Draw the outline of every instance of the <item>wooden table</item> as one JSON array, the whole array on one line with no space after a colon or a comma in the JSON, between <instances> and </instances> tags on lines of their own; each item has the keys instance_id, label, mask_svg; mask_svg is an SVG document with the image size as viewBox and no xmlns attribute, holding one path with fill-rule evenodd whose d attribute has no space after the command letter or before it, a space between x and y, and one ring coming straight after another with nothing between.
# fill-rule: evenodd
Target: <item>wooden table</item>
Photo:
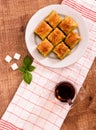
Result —
<instances>
[{"instance_id":1,"label":"wooden table","mask_svg":"<svg viewBox=\"0 0 96 130\"><path fill-rule=\"evenodd\" d=\"M14 71L11 70L10 65L15 62L20 66L22 62L22 60L28 53L25 43L25 39L24 38L26 25L31 16L39 9L45 6L52 4L56 4L61 3L61 0L0 0L0 116L1 118L3 114L14 95L19 85L22 80L22 75L18 70ZM73 109L70 111L66 119L61 128L61 130L96 130L96 97L95 93L96 89L96 59L95 59L86 79L78 96L75 101ZM14 60L13 59L11 63L6 63L4 59L6 55L10 54L11 58L16 52L21 54L21 59L18 61ZM82 98L84 98L83 102Z\"/></svg>"}]
</instances>

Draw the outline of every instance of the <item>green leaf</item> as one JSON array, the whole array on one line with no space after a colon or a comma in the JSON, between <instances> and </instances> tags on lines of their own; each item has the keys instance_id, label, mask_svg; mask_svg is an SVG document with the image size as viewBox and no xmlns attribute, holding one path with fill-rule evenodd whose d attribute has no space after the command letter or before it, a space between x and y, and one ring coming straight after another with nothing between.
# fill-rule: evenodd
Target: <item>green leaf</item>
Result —
<instances>
[{"instance_id":1,"label":"green leaf","mask_svg":"<svg viewBox=\"0 0 96 130\"><path fill-rule=\"evenodd\" d=\"M32 74L30 72L26 72L23 76L24 81L29 84L31 83L32 79Z\"/></svg>"},{"instance_id":2,"label":"green leaf","mask_svg":"<svg viewBox=\"0 0 96 130\"><path fill-rule=\"evenodd\" d=\"M23 64L19 69L21 73L22 71L23 75L23 79L26 83L30 84L32 80L32 75L33 74L29 73L35 69L35 66L32 65L32 60L28 55L24 58L23 63Z\"/></svg>"},{"instance_id":3,"label":"green leaf","mask_svg":"<svg viewBox=\"0 0 96 130\"><path fill-rule=\"evenodd\" d=\"M22 66L20 67L19 68L20 72L25 73L26 72L26 68Z\"/></svg>"},{"instance_id":4,"label":"green leaf","mask_svg":"<svg viewBox=\"0 0 96 130\"><path fill-rule=\"evenodd\" d=\"M31 65L27 67L28 71L33 71L35 68L35 66Z\"/></svg>"},{"instance_id":5,"label":"green leaf","mask_svg":"<svg viewBox=\"0 0 96 130\"><path fill-rule=\"evenodd\" d=\"M31 59L28 55L24 58L23 63L26 67L32 64L32 60Z\"/></svg>"}]
</instances>

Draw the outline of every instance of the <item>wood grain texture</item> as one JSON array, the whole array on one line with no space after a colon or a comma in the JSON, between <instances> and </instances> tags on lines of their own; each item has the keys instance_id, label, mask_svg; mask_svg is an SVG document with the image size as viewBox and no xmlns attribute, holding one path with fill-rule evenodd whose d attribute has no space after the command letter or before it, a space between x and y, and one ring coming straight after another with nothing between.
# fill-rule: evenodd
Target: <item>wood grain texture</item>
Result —
<instances>
[{"instance_id":1,"label":"wood grain texture","mask_svg":"<svg viewBox=\"0 0 96 130\"><path fill-rule=\"evenodd\" d=\"M0 117L2 117L2 116L15 93L18 88L19 85L22 80L22 75L18 70L14 71L10 68L10 65L15 62L20 66L24 57L29 54L26 47L25 42L25 37L24 39L25 33L25 29L28 21L33 14L39 9L45 6L52 4L56 4L61 3L61 0L0 0ZM96 59L95 59L91 69L90 70L82 88L79 94L74 103L73 109L70 111L66 119L61 128L61 130L96 130L96 93L95 95L96 89ZM11 63L6 63L4 59L6 55L8 55L9 54L12 58L16 52L21 54L21 58L19 61L15 60L12 60Z\"/></svg>"}]
</instances>

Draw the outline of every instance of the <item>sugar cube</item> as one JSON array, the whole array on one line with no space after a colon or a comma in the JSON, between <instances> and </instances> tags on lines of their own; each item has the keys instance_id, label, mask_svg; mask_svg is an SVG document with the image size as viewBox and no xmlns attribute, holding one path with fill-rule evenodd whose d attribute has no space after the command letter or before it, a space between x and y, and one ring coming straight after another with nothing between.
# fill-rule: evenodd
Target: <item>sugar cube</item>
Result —
<instances>
[{"instance_id":1,"label":"sugar cube","mask_svg":"<svg viewBox=\"0 0 96 130\"><path fill-rule=\"evenodd\" d=\"M14 59L15 59L19 60L21 56L20 54L16 53L14 55Z\"/></svg>"},{"instance_id":2,"label":"sugar cube","mask_svg":"<svg viewBox=\"0 0 96 130\"><path fill-rule=\"evenodd\" d=\"M11 68L14 70L18 69L18 65L15 63L11 65Z\"/></svg>"},{"instance_id":3,"label":"sugar cube","mask_svg":"<svg viewBox=\"0 0 96 130\"><path fill-rule=\"evenodd\" d=\"M5 57L5 61L8 62L10 62L12 59L12 57L8 55Z\"/></svg>"}]
</instances>

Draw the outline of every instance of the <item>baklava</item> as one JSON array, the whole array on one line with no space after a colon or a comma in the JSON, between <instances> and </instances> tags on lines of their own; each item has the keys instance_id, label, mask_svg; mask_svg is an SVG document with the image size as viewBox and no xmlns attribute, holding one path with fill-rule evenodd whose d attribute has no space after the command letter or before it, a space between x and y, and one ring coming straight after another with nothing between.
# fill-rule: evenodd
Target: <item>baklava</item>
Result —
<instances>
[{"instance_id":1,"label":"baklava","mask_svg":"<svg viewBox=\"0 0 96 130\"><path fill-rule=\"evenodd\" d=\"M55 45L55 48L53 50L53 51L57 56L58 58L62 60L64 57L70 54L70 49L66 46L64 42L59 43L56 47Z\"/></svg>"},{"instance_id":2,"label":"baklava","mask_svg":"<svg viewBox=\"0 0 96 130\"><path fill-rule=\"evenodd\" d=\"M52 30L52 28L44 21L42 21L37 27L34 31L36 35L37 34L43 41L45 39Z\"/></svg>"},{"instance_id":3,"label":"baklava","mask_svg":"<svg viewBox=\"0 0 96 130\"><path fill-rule=\"evenodd\" d=\"M50 24L54 29L62 20L62 18L58 15L56 11L53 10L45 19L46 23L47 21L49 25Z\"/></svg>"},{"instance_id":4,"label":"baklava","mask_svg":"<svg viewBox=\"0 0 96 130\"><path fill-rule=\"evenodd\" d=\"M59 24L59 28L67 35L72 31L78 26L76 22L69 16L65 16L65 17L61 23Z\"/></svg>"},{"instance_id":5,"label":"baklava","mask_svg":"<svg viewBox=\"0 0 96 130\"><path fill-rule=\"evenodd\" d=\"M49 55L48 54L52 51L53 47L54 46L50 43L52 42L50 42L46 39L39 44L37 46L38 51L45 57Z\"/></svg>"},{"instance_id":6,"label":"baklava","mask_svg":"<svg viewBox=\"0 0 96 130\"><path fill-rule=\"evenodd\" d=\"M56 28L49 34L48 39L52 42L53 46L55 46L65 38L65 35L64 34L60 29Z\"/></svg>"},{"instance_id":7,"label":"baklava","mask_svg":"<svg viewBox=\"0 0 96 130\"><path fill-rule=\"evenodd\" d=\"M65 40L65 42L71 49L75 47L79 42L81 38L80 38L79 34L76 33L76 32L73 32L69 33Z\"/></svg>"}]
</instances>

